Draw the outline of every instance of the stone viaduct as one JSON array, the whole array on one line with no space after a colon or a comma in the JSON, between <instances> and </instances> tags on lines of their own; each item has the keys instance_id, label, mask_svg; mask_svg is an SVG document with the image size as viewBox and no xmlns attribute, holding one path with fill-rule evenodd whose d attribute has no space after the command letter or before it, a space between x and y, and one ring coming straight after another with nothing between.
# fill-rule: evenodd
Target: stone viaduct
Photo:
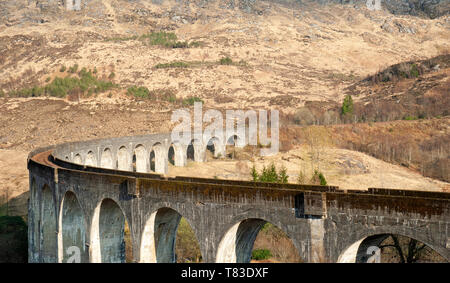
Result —
<instances>
[{"instance_id":1,"label":"stone viaduct","mask_svg":"<svg viewBox=\"0 0 450 283\"><path fill-rule=\"evenodd\" d=\"M337 187L266 183L166 176L169 162L177 166L185 166L188 159L205 162L206 151L210 150L217 156L224 153L226 143L215 138L204 144L194 142L186 147L171 139L169 133L68 143L39 149L30 153L28 160L30 184L29 219L29 262L67 262L74 246L80 251L81 262L125 262L124 230L129 227L134 262L175 262L176 231L181 217L185 217L196 235L204 262L249 262L254 241L258 232L267 221L284 231L293 243L302 259L308 262L366 262L371 255L367 250L368 246L378 245L389 234L397 234L420 240L450 262L450 194L446 193L380 189L370 189L366 191L341 190ZM228 139L227 143L233 143L235 136Z\"/></svg>"}]
</instances>

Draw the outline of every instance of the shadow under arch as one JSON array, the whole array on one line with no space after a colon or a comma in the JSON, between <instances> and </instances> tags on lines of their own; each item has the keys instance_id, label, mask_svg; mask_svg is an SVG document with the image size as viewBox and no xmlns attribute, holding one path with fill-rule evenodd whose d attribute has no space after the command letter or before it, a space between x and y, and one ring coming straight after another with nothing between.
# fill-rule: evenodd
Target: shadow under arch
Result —
<instances>
[{"instance_id":1,"label":"shadow under arch","mask_svg":"<svg viewBox=\"0 0 450 283\"><path fill-rule=\"evenodd\" d=\"M58 240L60 249L59 254L59 262L70 263L85 263L89 262L89 255L86 244L86 237L87 225L85 216L78 199L75 193L69 190L65 194L61 203L59 222L59 227L60 231Z\"/></svg>"},{"instance_id":2,"label":"shadow under arch","mask_svg":"<svg viewBox=\"0 0 450 283\"><path fill-rule=\"evenodd\" d=\"M90 253L91 262L114 263L123 263L131 261L132 255L131 244L126 242L126 229L128 229L128 222L122 209L116 201L110 198L106 198L99 202L94 211L91 226L91 231L90 235L91 239L91 255Z\"/></svg>"},{"instance_id":3,"label":"shadow under arch","mask_svg":"<svg viewBox=\"0 0 450 283\"><path fill-rule=\"evenodd\" d=\"M226 231L219 244L216 256L216 263L246 263L250 262L252 255L252 251L257 237L262 228L269 222L259 218L247 218L235 224ZM298 257L298 252L296 249L297 255ZM290 238L291 243L293 244Z\"/></svg>"},{"instance_id":4,"label":"shadow under arch","mask_svg":"<svg viewBox=\"0 0 450 283\"><path fill-rule=\"evenodd\" d=\"M58 250L57 239L57 225L56 207L52 191L48 185L44 185L42 191L42 198L41 217L40 238L41 261L47 263L52 263L57 262L57 254Z\"/></svg>"},{"instance_id":5,"label":"shadow under arch","mask_svg":"<svg viewBox=\"0 0 450 283\"><path fill-rule=\"evenodd\" d=\"M384 248L391 248L395 249L399 248L402 254L397 255L403 257L416 256L410 260L418 261L422 260L417 257L420 256L419 252L424 251L432 252L434 257L438 258L438 262L449 262L449 259L447 259L429 244L421 239L417 239L403 233L380 233L376 234L372 234L364 237L348 246L339 256L337 262L340 263L379 263L383 262L382 258L384 257L382 253ZM405 240L409 241L406 245Z\"/></svg>"},{"instance_id":6,"label":"shadow under arch","mask_svg":"<svg viewBox=\"0 0 450 283\"><path fill-rule=\"evenodd\" d=\"M187 225L192 229L191 225L187 219L182 217L180 213L173 209L168 207L162 207L153 212L148 218L145 224L142 234L140 248L140 263L173 263L177 262L176 247L177 243L177 232L182 218L186 220ZM194 232L195 241L199 242Z\"/></svg>"}]
</instances>

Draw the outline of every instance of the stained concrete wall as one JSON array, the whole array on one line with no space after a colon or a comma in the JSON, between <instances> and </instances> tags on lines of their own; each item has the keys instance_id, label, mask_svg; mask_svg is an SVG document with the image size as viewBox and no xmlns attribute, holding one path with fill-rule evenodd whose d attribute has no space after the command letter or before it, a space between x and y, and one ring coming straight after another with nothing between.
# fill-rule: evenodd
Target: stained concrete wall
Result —
<instances>
[{"instance_id":1,"label":"stained concrete wall","mask_svg":"<svg viewBox=\"0 0 450 283\"><path fill-rule=\"evenodd\" d=\"M63 199L68 191L73 192L77 199L86 223L86 242L89 246L89 262L123 262L123 220L127 220L130 228L134 262L174 262L174 237L180 216L184 216L190 224L199 242L204 262L229 261L248 261L253 241L261 225L267 221L281 228L292 241L302 259L309 262L335 262L355 243L373 235L391 233L403 235L419 240L450 260L450 194L392 190L388 191L373 189L363 193L354 191L340 191L334 187L271 184L240 181L203 179L199 178L166 178L156 175L81 166L66 161L51 157L47 163L30 158L28 165L30 173L31 194L30 203L30 226L29 260L33 262L56 261L63 248L71 244L68 240L62 247L60 241L54 246L49 239L57 238L51 234L64 233L64 219L61 230L57 221L64 213ZM107 145L113 152L121 146L108 144L96 147L102 153ZM55 223L55 227L41 229L40 222L46 226ZM68 155L77 151L65 145ZM53 168L48 162L56 162L60 168ZM102 210L105 199L111 204ZM91 145L85 148L86 154L91 149ZM132 143L126 149L135 149ZM54 206L54 215L50 214Z\"/></svg>"}]
</instances>

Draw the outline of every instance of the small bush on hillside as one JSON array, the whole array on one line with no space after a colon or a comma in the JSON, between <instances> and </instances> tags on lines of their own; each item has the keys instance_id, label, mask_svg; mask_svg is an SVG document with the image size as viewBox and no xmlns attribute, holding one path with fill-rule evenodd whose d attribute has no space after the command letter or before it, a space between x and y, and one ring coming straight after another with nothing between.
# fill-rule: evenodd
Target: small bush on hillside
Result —
<instances>
[{"instance_id":1,"label":"small bush on hillside","mask_svg":"<svg viewBox=\"0 0 450 283\"><path fill-rule=\"evenodd\" d=\"M201 98L194 96L192 97L191 97L183 99L182 104L185 105L194 105L195 102L199 102L203 103L203 100Z\"/></svg>"},{"instance_id":2,"label":"small bush on hillside","mask_svg":"<svg viewBox=\"0 0 450 283\"><path fill-rule=\"evenodd\" d=\"M327 184L327 182L324 175L320 172L317 170L315 170L313 175L311 179L311 182L312 184L326 186Z\"/></svg>"},{"instance_id":3,"label":"small bush on hillside","mask_svg":"<svg viewBox=\"0 0 450 283\"><path fill-rule=\"evenodd\" d=\"M66 70L66 66L64 65L62 65L59 71L61 72L65 72Z\"/></svg>"},{"instance_id":4,"label":"small bush on hillside","mask_svg":"<svg viewBox=\"0 0 450 283\"><path fill-rule=\"evenodd\" d=\"M79 66L77 65L79 64L75 64L75 65L69 68L68 72L71 73L76 73L78 69Z\"/></svg>"},{"instance_id":5,"label":"small bush on hillside","mask_svg":"<svg viewBox=\"0 0 450 283\"><path fill-rule=\"evenodd\" d=\"M353 101L351 95L347 95L344 99L341 110L342 115L346 115L354 113L353 112Z\"/></svg>"},{"instance_id":6,"label":"small bush on hillside","mask_svg":"<svg viewBox=\"0 0 450 283\"><path fill-rule=\"evenodd\" d=\"M405 116L404 119L405 120L415 120L419 119L415 116L407 115L409 116Z\"/></svg>"},{"instance_id":7,"label":"small bush on hillside","mask_svg":"<svg viewBox=\"0 0 450 283\"><path fill-rule=\"evenodd\" d=\"M281 168L278 173L274 163L273 163L268 167L264 166L261 172L262 173L258 173L254 165L251 170L251 176L253 181L258 182L263 182L284 183L288 183L288 178L287 171L285 167L281 167Z\"/></svg>"},{"instance_id":8,"label":"small bush on hillside","mask_svg":"<svg viewBox=\"0 0 450 283\"><path fill-rule=\"evenodd\" d=\"M172 45L176 43L177 37L175 33L157 32L152 32L152 33L144 35L140 38L144 39L148 39L150 44L153 45L158 45L168 47L172 47Z\"/></svg>"},{"instance_id":9,"label":"small bush on hillside","mask_svg":"<svg viewBox=\"0 0 450 283\"><path fill-rule=\"evenodd\" d=\"M271 258L272 256L271 252L267 249L256 249L252 251L252 259L257 260L265 260Z\"/></svg>"},{"instance_id":10,"label":"small bush on hillside","mask_svg":"<svg viewBox=\"0 0 450 283\"><path fill-rule=\"evenodd\" d=\"M155 65L156 70L157 69L170 68L184 68L189 67L189 64L181 61L175 61L177 62L167 63L162 63Z\"/></svg>"},{"instance_id":11,"label":"small bush on hillside","mask_svg":"<svg viewBox=\"0 0 450 283\"><path fill-rule=\"evenodd\" d=\"M142 98L149 98L150 91L145 87L141 87L133 86L129 88L128 87L127 94L132 95L135 97Z\"/></svg>"},{"instance_id":12,"label":"small bush on hillside","mask_svg":"<svg viewBox=\"0 0 450 283\"><path fill-rule=\"evenodd\" d=\"M31 88L26 88L9 92L9 96L14 97L35 97L47 95L62 98L72 94L84 94L101 93L116 87L112 82L99 80L84 68L78 73L79 77L68 77L62 78L56 77L51 82L44 86L35 86Z\"/></svg>"},{"instance_id":13,"label":"small bush on hillside","mask_svg":"<svg viewBox=\"0 0 450 283\"><path fill-rule=\"evenodd\" d=\"M232 59L228 57L223 57L225 58L221 58L219 61L220 65L231 65L233 63Z\"/></svg>"}]
</instances>

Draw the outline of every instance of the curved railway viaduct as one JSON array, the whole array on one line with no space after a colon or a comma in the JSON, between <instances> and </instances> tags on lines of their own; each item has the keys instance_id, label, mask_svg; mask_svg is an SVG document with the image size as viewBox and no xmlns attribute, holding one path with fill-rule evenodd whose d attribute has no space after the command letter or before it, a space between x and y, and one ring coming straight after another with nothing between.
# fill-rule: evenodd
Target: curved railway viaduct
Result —
<instances>
[{"instance_id":1,"label":"curved railway viaduct","mask_svg":"<svg viewBox=\"0 0 450 283\"><path fill-rule=\"evenodd\" d=\"M265 183L181 177L170 178L166 176L169 161L176 166L185 166L188 158L205 162L205 150L212 150L216 156L224 153L225 143L213 138L208 144L192 144L184 147L170 138L170 133L69 143L36 150L30 153L28 160L30 184L29 219L29 262L68 262L74 247L79 250L81 262L125 262L124 230L126 221L130 230L133 262L172 262L176 260L175 250L176 232L181 216L185 218L192 228L199 243L204 262L249 262L254 241L258 232L267 221L284 231L293 243L302 259L308 262L366 262L369 257L368 247L378 245L390 234L399 234L421 241L450 262L450 194L446 193L380 189L370 189L366 191L341 190L337 187Z\"/></svg>"}]
</instances>

